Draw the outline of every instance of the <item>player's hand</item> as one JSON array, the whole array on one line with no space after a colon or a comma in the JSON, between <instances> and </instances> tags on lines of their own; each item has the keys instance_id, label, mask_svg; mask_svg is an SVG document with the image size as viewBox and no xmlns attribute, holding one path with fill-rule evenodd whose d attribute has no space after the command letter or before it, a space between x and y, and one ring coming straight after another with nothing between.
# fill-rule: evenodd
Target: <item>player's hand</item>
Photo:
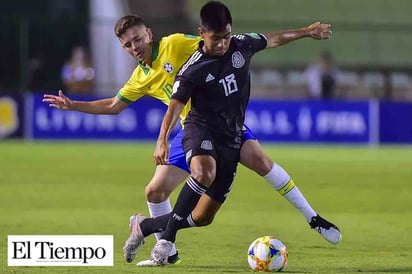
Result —
<instances>
[{"instance_id":1,"label":"player's hand","mask_svg":"<svg viewBox=\"0 0 412 274\"><path fill-rule=\"evenodd\" d=\"M332 34L331 27L331 25L329 24L324 24L319 22L315 22L307 27L310 36L314 39L319 40L326 39L330 39Z\"/></svg>"},{"instance_id":2,"label":"player's hand","mask_svg":"<svg viewBox=\"0 0 412 274\"><path fill-rule=\"evenodd\" d=\"M63 110L70 110L72 109L73 101L63 94L62 90L59 90L59 95L57 96L55 95L45 94L43 99L42 101L46 103L49 103L49 106Z\"/></svg>"},{"instance_id":3,"label":"player's hand","mask_svg":"<svg viewBox=\"0 0 412 274\"><path fill-rule=\"evenodd\" d=\"M157 142L156 145L155 151L153 155L154 163L157 165L166 165L168 164L169 152L169 148L167 144L163 142Z\"/></svg>"}]
</instances>

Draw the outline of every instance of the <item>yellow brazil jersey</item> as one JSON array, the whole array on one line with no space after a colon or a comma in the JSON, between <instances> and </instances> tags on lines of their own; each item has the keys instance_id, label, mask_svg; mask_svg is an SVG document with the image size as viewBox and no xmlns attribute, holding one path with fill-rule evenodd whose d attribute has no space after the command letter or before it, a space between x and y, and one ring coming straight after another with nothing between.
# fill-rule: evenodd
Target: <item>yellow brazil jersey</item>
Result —
<instances>
[{"instance_id":1,"label":"yellow brazil jersey","mask_svg":"<svg viewBox=\"0 0 412 274\"><path fill-rule=\"evenodd\" d=\"M153 42L152 59L152 65L150 68L143 66L140 62L133 72L130 78L122 88L118 92L117 97L121 100L129 104L146 95L150 96L161 101L167 105L169 105L172 93L172 89L175 77L179 69L185 62L197 49L199 45L200 37L177 33L164 37L158 42ZM190 101L188 101L181 114L182 123L190 109Z\"/></svg>"}]
</instances>

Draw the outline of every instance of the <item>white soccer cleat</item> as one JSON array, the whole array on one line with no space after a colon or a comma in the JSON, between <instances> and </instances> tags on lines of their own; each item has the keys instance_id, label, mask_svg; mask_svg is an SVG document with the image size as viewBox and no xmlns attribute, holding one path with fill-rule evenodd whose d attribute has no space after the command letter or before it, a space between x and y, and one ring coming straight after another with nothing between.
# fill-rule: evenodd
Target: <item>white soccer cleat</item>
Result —
<instances>
[{"instance_id":1,"label":"white soccer cleat","mask_svg":"<svg viewBox=\"0 0 412 274\"><path fill-rule=\"evenodd\" d=\"M151 253L151 258L152 260L160 265L164 265L168 264L168 258L170 254L173 247L173 242L165 240L166 239L162 239L158 240Z\"/></svg>"},{"instance_id":2,"label":"white soccer cleat","mask_svg":"<svg viewBox=\"0 0 412 274\"><path fill-rule=\"evenodd\" d=\"M140 229L140 223L147 218L146 217L140 214L136 214L130 217L129 225L130 229L131 232L129 237L125 243L125 245L123 248L124 252L124 256L126 260L128 263L132 262L135 258L138 248L145 243L144 238L145 238L142 233Z\"/></svg>"},{"instance_id":3,"label":"white soccer cleat","mask_svg":"<svg viewBox=\"0 0 412 274\"><path fill-rule=\"evenodd\" d=\"M136 266L141 267L158 267L165 266L158 263L152 259L148 259L150 260L144 260L137 263ZM168 257L167 262L165 265L169 265L172 266L181 264L182 261L181 260L177 252L175 254Z\"/></svg>"},{"instance_id":4,"label":"white soccer cleat","mask_svg":"<svg viewBox=\"0 0 412 274\"><path fill-rule=\"evenodd\" d=\"M137 263L136 266L141 267L156 267L163 266L151 259L147 259L149 260L144 260Z\"/></svg>"},{"instance_id":5,"label":"white soccer cleat","mask_svg":"<svg viewBox=\"0 0 412 274\"><path fill-rule=\"evenodd\" d=\"M310 225L312 229L316 230L321 236L329 242L335 244L339 243L342 239L342 235L338 227L332 223L322 218L322 217L318 215L313 217L312 216L311 222L308 224Z\"/></svg>"}]
</instances>

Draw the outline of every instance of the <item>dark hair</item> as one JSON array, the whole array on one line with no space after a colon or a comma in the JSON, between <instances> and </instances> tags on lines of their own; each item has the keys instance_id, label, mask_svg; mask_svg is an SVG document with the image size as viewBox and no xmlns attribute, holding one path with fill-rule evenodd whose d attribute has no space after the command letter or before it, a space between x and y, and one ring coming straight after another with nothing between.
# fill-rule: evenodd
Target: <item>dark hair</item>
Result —
<instances>
[{"instance_id":1,"label":"dark hair","mask_svg":"<svg viewBox=\"0 0 412 274\"><path fill-rule=\"evenodd\" d=\"M206 31L220 32L225 29L228 24L232 25L232 19L231 14L228 8L223 3L216 1L210 1L204 5L201 9L200 13L201 23L201 27Z\"/></svg>"},{"instance_id":2,"label":"dark hair","mask_svg":"<svg viewBox=\"0 0 412 274\"><path fill-rule=\"evenodd\" d=\"M144 22L139 16L135 15L128 15L124 16L119 19L118 20L115 25L114 28L115 35L119 38L125 33L128 28L135 26L141 26L146 24Z\"/></svg>"}]
</instances>

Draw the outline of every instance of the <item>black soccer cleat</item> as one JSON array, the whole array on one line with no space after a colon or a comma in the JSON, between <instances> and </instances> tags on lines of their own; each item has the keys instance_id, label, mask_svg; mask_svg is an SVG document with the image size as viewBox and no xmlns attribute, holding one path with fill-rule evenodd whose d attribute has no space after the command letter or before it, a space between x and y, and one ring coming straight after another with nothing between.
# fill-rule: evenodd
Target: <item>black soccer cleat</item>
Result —
<instances>
[{"instance_id":1,"label":"black soccer cleat","mask_svg":"<svg viewBox=\"0 0 412 274\"><path fill-rule=\"evenodd\" d=\"M311 221L309 224L311 228L315 230L324 238L329 242L335 244L339 243L341 241L342 235L338 227L337 226L321 217L321 216L317 215L317 216L312 217Z\"/></svg>"}]
</instances>

